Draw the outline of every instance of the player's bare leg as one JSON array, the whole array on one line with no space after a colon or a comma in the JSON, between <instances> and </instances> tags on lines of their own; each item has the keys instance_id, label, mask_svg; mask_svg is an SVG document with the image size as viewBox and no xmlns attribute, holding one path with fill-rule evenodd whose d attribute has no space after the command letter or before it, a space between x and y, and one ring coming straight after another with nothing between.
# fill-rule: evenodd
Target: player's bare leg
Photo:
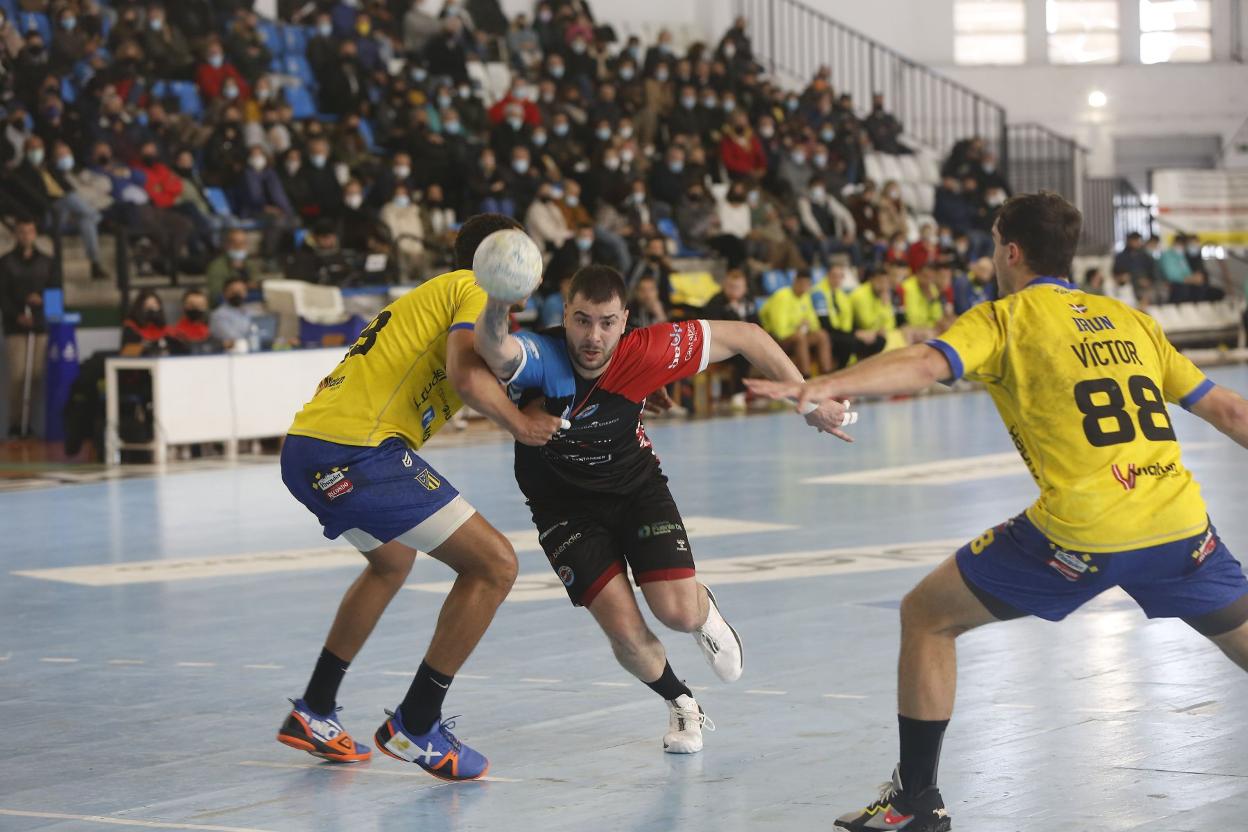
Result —
<instances>
[{"instance_id":1,"label":"player's bare leg","mask_svg":"<svg viewBox=\"0 0 1248 832\"><path fill-rule=\"evenodd\" d=\"M623 667L665 699L669 710L669 729L663 740L664 749L670 753L695 753L702 749L702 725L714 728L706 719L688 687L676 677L668 663L663 645L646 624L627 578L621 574L611 579L591 602L588 608L610 642L614 655Z\"/></svg>"},{"instance_id":2,"label":"player's bare leg","mask_svg":"<svg viewBox=\"0 0 1248 832\"><path fill-rule=\"evenodd\" d=\"M1248 621L1233 630L1220 635L1212 636L1211 640L1233 661L1241 668L1248 672Z\"/></svg>"},{"instance_id":3,"label":"player's bare leg","mask_svg":"<svg viewBox=\"0 0 1248 832\"><path fill-rule=\"evenodd\" d=\"M429 554L452 568L458 575L441 609L432 641L403 702L374 735L380 751L401 760L412 762L439 778L454 780L476 779L488 773L488 762L484 756L459 741L451 732L452 723L442 721L442 705L454 676L477 645L512 586L517 572L517 563L511 543L478 514L474 514Z\"/></svg>"},{"instance_id":4,"label":"player's bare leg","mask_svg":"<svg viewBox=\"0 0 1248 832\"><path fill-rule=\"evenodd\" d=\"M408 577L416 556L416 550L395 541L364 554L368 564L345 593L325 642L325 648L348 663L353 661L388 605Z\"/></svg>"},{"instance_id":5,"label":"player's bare leg","mask_svg":"<svg viewBox=\"0 0 1248 832\"><path fill-rule=\"evenodd\" d=\"M836 827L853 831L915 829L924 832L947 832L951 823L935 783L943 735L953 710L956 687L956 638L967 631L997 620L968 588L953 557L943 562L903 599L901 606L901 646L898 667L898 702L900 745L900 761L889 784L881 788L879 798L864 809L838 817Z\"/></svg>"},{"instance_id":6,"label":"player's bare leg","mask_svg":"<svg viewBox=\"0 0 1248 832\"><path fill-rule=\"evenodd\" d=\"M710 590L692 577L677 580L648 582L642 585L642 591L651 610L660 621L671 629L692 634L708 662L722 681L729 682L739 679L743 671L743 652L740 638L735 629L725 621Z\"/></svg>"}]
</instances>

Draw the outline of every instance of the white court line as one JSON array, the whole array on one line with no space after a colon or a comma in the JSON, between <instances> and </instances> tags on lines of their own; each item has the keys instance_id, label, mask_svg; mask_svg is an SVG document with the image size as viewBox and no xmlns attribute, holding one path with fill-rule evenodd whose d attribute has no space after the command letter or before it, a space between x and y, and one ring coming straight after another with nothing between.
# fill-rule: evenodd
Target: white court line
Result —
<instances>
[{"instance_id":1,"label":"white court line","mask_svg":"<svg viewBox=\"0 0 1248 832\"><path fill-rule=\"evenodd\" d=\"M606 682L598 681L591 684L595 686L619 688L631 687L630 683L616 682Z\"/></svg>"},{"instance_id":2,"label":"white court line","mask_svg":"<svg viewBox=\"0 0 1248 832\"><path fill-rule=\"evenodd\" d=\"M0 815L5 816L74 821L103 824L158 829L197 830L204 832L271 832L273 831L251 827L239 827L182 823L111 817L62 813L0 809Z\"/></svg>"},{"instance_id":3,"label":"white court line","mask_svg":"<svg viewBox=\"0 0 1248 832\"><path fill-rule=\"evenodd\" d=\"M491 677L487 675L481 675L460 673L455 676L456 679L486 680L490 679Z\"/></svg>"},{"instance_id":4,"label":"white court line","mask_svg":"<svg viewBox=\"0 0 1248 832\"><path fill-rule=\"evenodd\" d=\"M860 700L868 698L864 695L832 693L823 694L823 698L847 700Z\"/></svg>"},{"instance_id":5,"label":"white court line","mask_svg":"<svg viewBox=\"0 0 1248 832\"><path fill-rule=\"evenodd\" d=\"M65 657L41 657L38 661L45 663L75 663L79 662L79 658Z\"/></svg>"},{"instance_id":6,"label":"white court line","mask_svg":"<svg viewBox=\"0 0 1248 832\"><path fill-rule=\"evenodd\" d=\"M141 665L145 664L145 660L137 659L112 659L108 661L108 665L130 666L137 665Z\"/></svg>"},{"instance_id":7,"label":"white court line","mask_svg":"<svg viewBox=\"0 0 1248 832\"><path fill-rule=\"evenodd\" d=\"M404 777L412 777L431 781L430 776L422 771L398 771L379 768L336 765L329 765L318 763L303 763L299 764L262 761L240 761L238 765L253 767L296 770L309 769L331 772L348 771L353 774ZM489 775L474 781L457 781L461 783L486 782L517 783L524 782L522 779L510 778ZM453 781L434 781L429 783L430 786L451 785Z\"/></svg>"},{"instance_id":8,"label":"white court line","mask_svg":"<svg viewBox=\"0 0 1248 832\"><path fill-rule=\"evenodd\" d=\"M12 655L11 651L10 653L6 653L4 656L0 656L0 662L4 662L9 660Z\"/></svg>"},{"instance_id":9,"label":"white court line","mask_svg":"<svg viewBox=\"0 0 1248 832\"><path fill-rule=\"evenodd\" d=\"M708 686L701 686L692 685L688 686L691 691L705 691L711 688Z\"/></svg>"},{"instance_id":10,"label":"white court line","mask_svg":"<svg viewBox=\"0 0 1248 832\"><path fill-rule=\"evenodd\" d=\"M744 691L745 694L777 696L788 695L787 691L764 689L748 689Z\"/></svg>"},{"instance_id":11,"label":"white court line","mask_svg":"<svg viewBox=\"0 0 1248 832\"><path fill-rule=\"evenodd\" d=\"M272 670L281 669L285 666L279 664L263 663L258 664L245 664L244 669L253 669Z\"/></svg>"},{"instance_id":12,"label":"white court line","mask_svg":"<svg viewBox=\"0 0 1248 832\"><path fill-rule=\"evenodd\" d=\"M414 676L416 671L381 671L381 675L391 676L408 677Z\"/></svg>"},{"instance_id":13,"label":"white court line","mask_svg":"<svg viewBox=\"0 0 1248 832\"><path fill-rule=\"evenodd\" d=\"M185 661L181 662L177 662L176 667L202 668L207 667L216 667L216 662L196 662Z\"/></svg>"},{"instance_id":14,"label":"white court line","mask_svg":"<svg viewBox=\"0 0 1248 832\"><path fill-rule=\"evenodd\" d=\"M364 561L353 547L331 547L258 552L195 558L161 559L13 571L14 575L95 587L241 576L252 576L286 572L300 572L349 567L359 568ZM796 527L788 525L723 517L685 516L684 523L690 539L696 541L709 537L782 532ZM541 552L537 530L531 528L505 533L518 551Z\"/></svg>"},{"instance_id":15,"label":"white court line","mask_svg":"<svg viewBox=\"0 0 1248 832\"><path fill-rule=\"evenodd\" d=\"M559 679L536 677L521 677L518 681L527 683L546 684L555 684L562 683L563 679Z\"/></svg>"},{"instance_id":16,"label":"white court line","mask_svg":"<svg viewBox=\"0 0 1248 832\"><path fill-rule=\"evenodd\" d=\"M783 552L707 559L698 563L699 578L716 585L765 582L884 571L934 565L946 558L966 542L965 537L897 544L880 543L868 546ZM520 574L507 598L508 603L566 599L566 589L557 575L548 570ZM453 586L452 580L406 584L403 589L446 595Z\"/></svg>"}]
</instances>

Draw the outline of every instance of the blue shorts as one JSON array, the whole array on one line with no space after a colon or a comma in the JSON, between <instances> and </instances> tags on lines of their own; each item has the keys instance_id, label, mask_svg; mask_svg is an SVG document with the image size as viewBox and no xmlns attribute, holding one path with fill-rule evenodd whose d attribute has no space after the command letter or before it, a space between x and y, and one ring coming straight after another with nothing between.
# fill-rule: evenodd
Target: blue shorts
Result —
<instances>
[{"instance_id":1,"label":"blue shorts","mask_svg":"<svg viewBox=\"0 0 1248 832\"><path fill-rule=\"evenodd\" d=\"M389 438L376 447L342 445L304 436L287 435L281 454L282 480L293 495L318 518L328 539L341 536L363 553L395 540L427 553L440 545L475 512L452 485L399 438Z\"/></svg>"},{"instance_id":2,"label":"blue shorts","mask_svg":"<svg viewBox=\"0 0 1248 832\"><path fill-rule=\"evenodd\" d=\"M1062 619L1105 590L1119 585L1137 602L1149 618L1181 618L1206 635L1216 635L1233 629L1248 620L1248 577L1212 527L1195 537L1141 549L1111 553L1090 554L1066 552L1053 544L1022 514L959 549L955 557L959 570L973 592L997 618L1008 619L1030 614L1054 622Z\"/></svg>"}]
</instances>

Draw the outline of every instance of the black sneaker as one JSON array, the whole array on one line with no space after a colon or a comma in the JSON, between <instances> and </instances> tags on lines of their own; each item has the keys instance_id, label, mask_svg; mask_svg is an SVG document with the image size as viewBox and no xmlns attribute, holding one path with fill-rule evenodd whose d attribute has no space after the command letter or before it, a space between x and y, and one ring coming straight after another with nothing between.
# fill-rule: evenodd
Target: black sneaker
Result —
<instances>
[{"instance_id":1,"label":"black sneaker","mask_svg":"<svg viewBox=\"0 0 1248 832\"><path fill-rule=\"evenodd\" d=\"M905 830L909 832L948 832L952 829L951 820L937 787L932 785L917 796L906 795L903 791L898 767L894 771L891 782L881 785L879 798L864 809L846 814L836 820L835 827L853 832L886 832L890 830Z\"/></svg>"}]
</instances>

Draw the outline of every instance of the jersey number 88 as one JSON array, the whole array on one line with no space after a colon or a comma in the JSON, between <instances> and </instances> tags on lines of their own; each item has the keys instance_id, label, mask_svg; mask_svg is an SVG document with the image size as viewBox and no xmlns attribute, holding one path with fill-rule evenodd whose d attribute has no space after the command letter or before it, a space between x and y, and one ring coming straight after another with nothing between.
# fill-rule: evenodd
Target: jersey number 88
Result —
<instances>
[{"instance_id":1,"label":"jersey number 88","mask_svg":"<svg viewBox=\"0 0 1248 832\"><path fill-rule=\"evenodd\" d=\"M1084 414L1083 427L1086 438L1093 447L1102 447L1130 442L1136 438L1135 424L1125 409L1125 400L1121 386L1113 378L1100 378L1081 381L1074 386L1074 398L1080 412ZM1174 441L1176 436L1165 408L1163 396L1152 379L1140 374L1129 377L1127 386L1132 400L1137 407L1140 432L1149 441ZM1099 393L1108 400L1097 402L1093 397ZM1113 426L1106 431L1103 423L1113 419Z\"/></svg>"}]
</instances>

